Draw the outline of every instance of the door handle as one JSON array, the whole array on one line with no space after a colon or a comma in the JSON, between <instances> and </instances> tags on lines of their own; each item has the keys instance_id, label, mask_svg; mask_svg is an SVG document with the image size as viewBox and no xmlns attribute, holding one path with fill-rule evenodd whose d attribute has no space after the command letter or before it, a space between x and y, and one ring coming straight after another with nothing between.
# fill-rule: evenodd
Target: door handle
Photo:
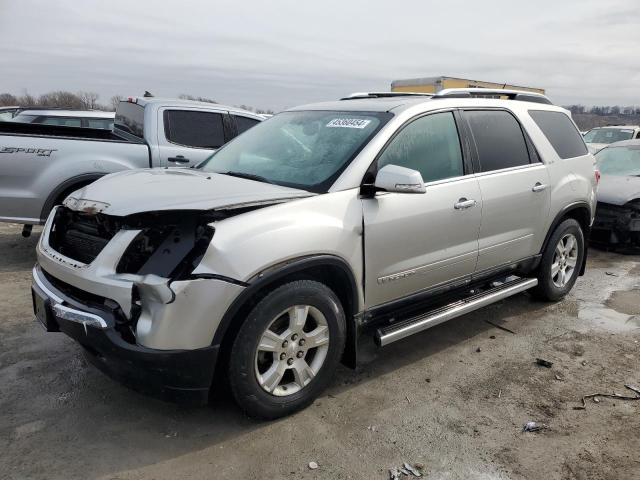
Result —
<instances>
[{"instance_id":1,"label":"door handle","mask_svg":"<svg viewBox=\"0 0 640 480\"><path fill-rule=\"evenodd\" d=\"M457 203L454 204L454 208L457 210L467 209L472 207L476 205L477 204L476 200L472 199L469 200L463 197L463 198L459 199Z\"/></svg>"},{"instance_id":2,"label":"door handle","mask_svg":"<svg viewBox=\"0 0 640 480\"><path fill-rule=\"evenodd\" d=\"M544 191L547 187L548 186L539 182L538 182L532 187L532 191L535 192L539 192Z\"/></svg>"},{"instance_id":3,"label":"door handle","mask_svg":"<svg viewBox=\"0 0 640 480\"><path fill-rule=\"evenodd\" d=\"M189 163L190 160L182 155L178 155L175 157L170 157L167 159L169 162L178 163Z\"/></svg>"}]
</instances>

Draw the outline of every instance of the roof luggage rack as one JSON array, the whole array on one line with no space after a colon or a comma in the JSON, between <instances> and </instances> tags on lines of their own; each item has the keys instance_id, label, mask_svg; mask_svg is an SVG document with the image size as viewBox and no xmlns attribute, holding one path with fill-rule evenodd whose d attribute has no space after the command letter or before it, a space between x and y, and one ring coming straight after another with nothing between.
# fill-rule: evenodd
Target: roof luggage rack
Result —
<instances>
[{"instance_id":1,"label":"roof luggage rack","mask_svg":"<svg viewBox=\"0 0 640 480\"><path fill-rule=\"evenodd\" d=\"M365 99L368 98L383 98L404 97L408 96L427 97L433 97L433 94L429 93L411 92L357 92L349 95L339 99L342 100Z\"/></svg>"},{"instance_id":2,"label":"roof luggage rack","mask_svg":"<svg viewBox=\"0 0 640 480\"><path fill-rule=\"evenodd\" d=\"M499 97L506 97L510 100L524 101L552 105L552 103L547 96L539 93L517 90L501 89L479 88L452 88L442 90L431 97L435 99L444 98L476 98Z\"/></svg>"}]
</instances>

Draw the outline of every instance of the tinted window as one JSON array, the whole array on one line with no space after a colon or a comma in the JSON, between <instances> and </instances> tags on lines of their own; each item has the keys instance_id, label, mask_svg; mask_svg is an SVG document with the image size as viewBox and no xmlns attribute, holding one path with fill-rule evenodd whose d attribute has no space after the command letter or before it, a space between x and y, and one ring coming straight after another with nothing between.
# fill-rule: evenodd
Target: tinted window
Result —
<instances>
[{"instance_id":1,"label":"tinted window","mask_svg":"<svg viewBox=\"0 0 640 480\"><path fill-rule=\"evenodd\" d=\"M114 127L141 138L144 138L144 108L141 106L134 103L124 101L119 103L116 112Z\"/></svg>"},{"instance_id":2,"label":"tinted window","mask_svg":"<svg viewBox=\"0 0 640 480\"><path fill-rule=\"evenodd\" d=\"M240 134L259 123L259 121L251 118L240 116L234 116L237 126L238 134Z\"/></svg>"},{"instance_id":3,"label":"tinted window","mask_svg":"<svg viewBox=\"0 0 640 480\"><path fill-rule=\"evenodd\" d=\"M463 175L463 164L461 148L455 121L452 113L441 113L422 117L414 121L401 130L384 151L378 160L378 168L391 164L413 169L420 172L425 182L434 181Z\"/></svg>"},{"instance_id":4,"label":"tinted window","mask_svg":"<svg viewBox=\"0 0 640 480\"><path fill-rule=\"evenodd\" d=\"M166 110L164 116L166 138L170 141L182 145L201 148L217 148L224 144L224 131L222 114L216 113L190 111L170 110Z\"/></svg>"},{"instance_id":5,"label":"tinted window","mask_svg":"<svg viewBox=\"0 0 640 480\"><path fill-rule=\"evenodd\" d=\"M561 112L541 111L529 111L530 115L547 138L560 158L564 159L576 157L587 154L587 150L585 144L581 135L567 115Z\"/></svg>"},{"instance_id":6,"label":"tinted window","mask_svg":"<svg viewBox=\"0 0 640 480\"><path fill-rule=\"evenodd\" d=\"M478 153L481 172L484 172L525 165L530 163L527 147L520 125L510 113L503 111L468 111L464 113L470 124Z\"/></svg>"}]
</instances>

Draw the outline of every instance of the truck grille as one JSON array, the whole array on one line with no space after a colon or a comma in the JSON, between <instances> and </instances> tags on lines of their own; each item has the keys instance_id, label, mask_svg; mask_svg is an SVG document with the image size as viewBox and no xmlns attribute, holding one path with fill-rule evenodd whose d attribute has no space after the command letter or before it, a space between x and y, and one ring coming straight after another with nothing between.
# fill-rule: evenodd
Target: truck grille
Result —
<instances>
[{"instance_id":1,"label":"truck grille","mask_svg":"<svg viewBox=\"0 0 640 480\"><path fill-rule=\"evenodd\" d=\"M91 215L72 211L62 206L56 213L49 237L49 243L52 248L61 254L83 263L91 263L103 249L119 229L117 225L105 215Z\"/></svg>"}]
</instances>

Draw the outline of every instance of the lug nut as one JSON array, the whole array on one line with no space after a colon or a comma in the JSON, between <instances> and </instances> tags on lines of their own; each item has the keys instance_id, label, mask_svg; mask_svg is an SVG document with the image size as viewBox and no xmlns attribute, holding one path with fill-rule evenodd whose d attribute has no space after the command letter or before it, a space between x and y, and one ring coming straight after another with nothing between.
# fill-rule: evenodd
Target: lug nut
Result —
<instances>
[{"instance_id":1,"label":"lug nut","mask_svg":"<svg viewBox=\"0 0 640 480\"><path fill-rule=\"evenodd\" d=\"M298 337L298 335L297 334L293 334L291 338L294 342Z\"/></svg>"},{"instance_id":2,"label":"lug nut","mask_svg":"<svg viewBox=\"0 0 640 480\"><path fill-rule=\"evenodd\" d=\"M283 340L282 347L282 348L286 348L288 346L288 342L286 339L284 342Z\"/></svg>"},{"instance_id":3,"label":"lug nut","mask_svg":"<svg viewBox=\"0 0 640 480\"><path fill-rule=\"evenodd\" d=\"M305 344L305 340L304 339L300 339L299 341L299 345L302 346Z\"/></svg>"},{"instance_id":4,"label":"lug nut","mask_svg":"<svg viewBox=\"0 0 640 480\"><path fill-rule=\"evenodd\" d=\"M280 360L284 360L286 358L286 354L285 353L281 353L280 358Z\"/></svg>"},{"instance_id":5,"label":"lug nut","mask_svg":"<svg viewBox=\"0 0 640 480\"><path fill-rule=\"evenodd\" d=\"M292 365L294 361L293 358L289 358L287 361L288 366L289 365Z\"/></svg>"},{"instance_id":6,"label":"lug nut","mask_svg":"<svg viewBox=\"0 0 640 480\"><path fill-rule=\"evenodd\" d=\"M296 356L298 357L296 358L301 358L303 356L303 352L302 351L298 351Z\"/></svg>"}]
</instances>

